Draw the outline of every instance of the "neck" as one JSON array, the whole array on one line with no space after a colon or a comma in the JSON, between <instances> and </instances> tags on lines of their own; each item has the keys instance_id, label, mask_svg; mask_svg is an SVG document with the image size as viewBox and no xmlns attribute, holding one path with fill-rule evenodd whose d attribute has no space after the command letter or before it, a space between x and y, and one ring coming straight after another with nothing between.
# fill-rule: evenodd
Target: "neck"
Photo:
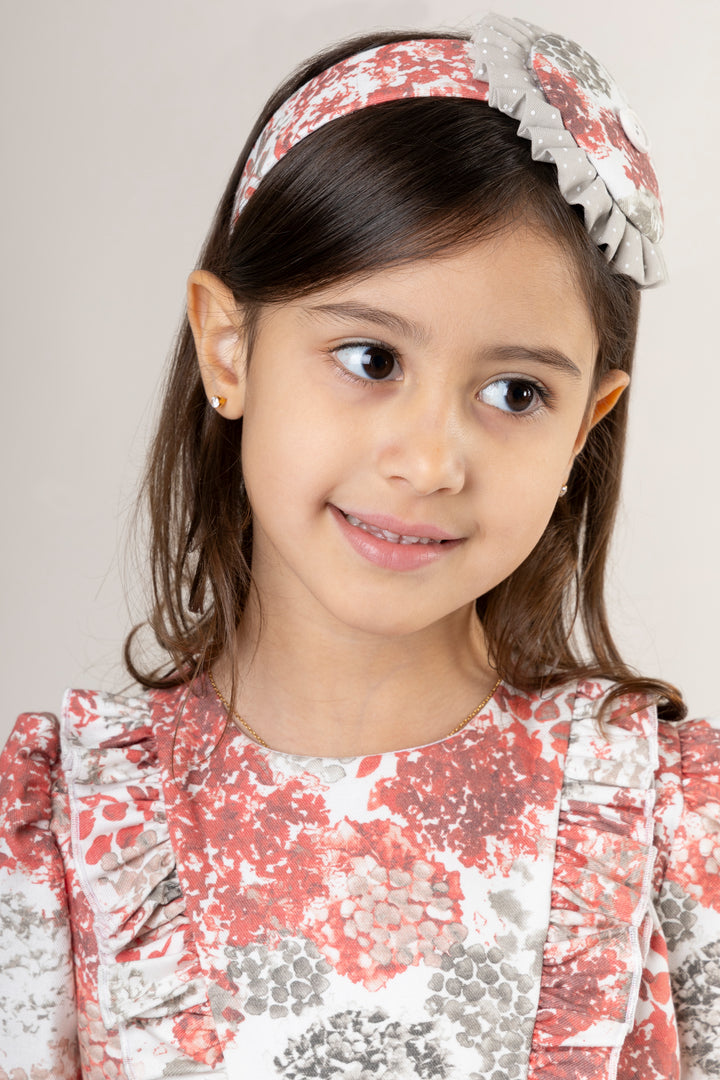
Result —
<instances>
[{"instance_id":1,"label":"neck","mask_svg":"<svg viewBox=\"0 0 720 1080\"><path fill-rule=\"evenodd\" d=\"M235 710L271 748L294 754L328 757L362 756L429 743L447 736L491 691L498 677L488 664L482 628L472 607L412 635L384 637L308 619L306 611L297 626L287 611L282 619L261 618L251 604L240 626L235 659L226 658L215 667L215 678L224 696L229 699L233 675L236 683Z\"/></svg>"}]
</instances>

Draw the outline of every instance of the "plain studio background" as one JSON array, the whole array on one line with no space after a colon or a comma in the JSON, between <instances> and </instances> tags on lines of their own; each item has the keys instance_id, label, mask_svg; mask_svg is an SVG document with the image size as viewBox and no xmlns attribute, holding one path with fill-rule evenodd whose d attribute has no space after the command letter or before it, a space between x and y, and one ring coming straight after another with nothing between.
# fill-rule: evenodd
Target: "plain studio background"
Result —
<instances>
[{"instance_id":1,"label":"plain studio background","mask_svg":"<svg viewBox=\"0 0 720 1080\"><path fill-rule=\"evenodd\" d=\"M2 196L4 251L2 266L3 484L2 632L3 739L17 712L26 709L57 711L65 685L122 689L128 682L118 659L129 621L121 577L128 520L168 350L181 315L185 283L233 164L265 97L298 62L330 41L377 27L466 27L480 13L465 0L266 0L261 5L241 0L2 0ZM620 642L632 665L682 685L695 715L717 709L718 512L718 198L720 167L717 134L719 8L714 0L667 2L605 0L601 6L560 0L495 0L493 8L574 37L613 71L650 133L666 206L666 255L672 284L645 295L623 505L614 552L611 609ZM131 604L139 601L137 569L124 564Z\"/></svg>"}]
</instances>

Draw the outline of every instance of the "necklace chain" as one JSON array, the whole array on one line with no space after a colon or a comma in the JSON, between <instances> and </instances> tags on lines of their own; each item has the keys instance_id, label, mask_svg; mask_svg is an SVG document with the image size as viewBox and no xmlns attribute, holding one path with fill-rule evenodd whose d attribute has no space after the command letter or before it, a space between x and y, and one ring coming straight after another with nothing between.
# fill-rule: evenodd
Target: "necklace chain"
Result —
<instances>
[{"instance_id":1,"label":"necklace chain","mask_svg":"<svg viewBox=\"0 0 720 1080\"><path fill-rule=\"evenodd\" d=\"M210 670L208 670L207 674L215 694L226 710L228 715L232 715L245 731L251 735L254 740L267 749L272 749L269 745L231 705L221 693ZM485 698L462 720L444 737L448 738L461 731L470 721L476 717L492 698L500 685L501 679L499 678Z\"/></svg>"},{"instance_id":2,"label":"necklace chain","mask_svg":"<svg viewBox=\"0 0 720 1080\"><path fill-rule=\"evenodd\" d=\"M488 703L494 695L501 683L501 679L498 678L491 690L483 700L461 721L445 736L447 738L461 731L471 720L475 718Z\"/></svg>"},{"instance_id":3,"label":"necklace chain","mask_svg":"<svg viewBox=\"0 0 720 1080\"><path fill-rule=\"evenodd\" d=\"M240 724L259 744L268 749L272 749L269 745L237 712L224 697L217 686L211 671L208 669L207 674L210 682L217 697L225 708L228 714L231 714Z\"/></svg>"}]
</instances>

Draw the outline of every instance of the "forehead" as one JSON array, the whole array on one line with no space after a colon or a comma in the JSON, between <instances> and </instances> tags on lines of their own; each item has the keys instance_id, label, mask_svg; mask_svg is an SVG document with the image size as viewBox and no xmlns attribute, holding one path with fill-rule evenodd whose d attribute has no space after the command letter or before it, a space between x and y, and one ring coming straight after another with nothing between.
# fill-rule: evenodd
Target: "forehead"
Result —
<instances>
[{"instance_id":1,"label":"forehead","mask_svg":"<svg viewBox=\"0 0 720 1080\"><path fill-rule=\"evenodd\" d=\"M594 356L597 346L591 310L580 284L579 274L574 262L557 243L523 225L488 238L457 247L439 255L373 271L314 292L288 305L302 315L325 313L342 317L363 317L372 311L383 312L388 329L414 339L420 344L451 340L463 345L476 339L497 344L545 344Z\"/></svg>"},{"instance_id":2,"label":"forehead","mask_svg":"<svg viewBox=\"0 0 720 1080\"><path fill-rule=\"evenodd\" d=\"M565 246L526 220L521 220L515 224L501 228L487 237L472 238L429 255L368 269L317 290L317 295L348 293L360 287L390 287L407 293L418 292L435 276L455 277L476 285L485 274L490 275L498 287L505 291L516 281L519 289L571 296L586 304L581 273L576 260ZM454 286L461 296L464 291L460 280L454 280Z\"/></svg>"}]
</instances>

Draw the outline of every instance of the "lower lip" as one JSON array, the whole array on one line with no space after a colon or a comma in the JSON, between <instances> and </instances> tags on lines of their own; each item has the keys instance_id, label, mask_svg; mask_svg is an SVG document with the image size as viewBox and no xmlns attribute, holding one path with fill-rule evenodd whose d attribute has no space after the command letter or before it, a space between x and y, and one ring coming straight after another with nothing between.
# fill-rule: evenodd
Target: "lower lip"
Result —
<instances>
[{"instance_id":1,"label":"lower lip","mask_svg":"<svg viewBox=\"0 0 720 1080\"><path fill-rule=\"evenodd\" d=\"M329 506L342 533L356 552L369 562L386 569L397 571L409 571L418 569L447 555L462 543L461 539L425 544L416 543L412 544L393 543L377 536L349 523L343 514L335 506Z\"/></svg>"}]
</instances>

